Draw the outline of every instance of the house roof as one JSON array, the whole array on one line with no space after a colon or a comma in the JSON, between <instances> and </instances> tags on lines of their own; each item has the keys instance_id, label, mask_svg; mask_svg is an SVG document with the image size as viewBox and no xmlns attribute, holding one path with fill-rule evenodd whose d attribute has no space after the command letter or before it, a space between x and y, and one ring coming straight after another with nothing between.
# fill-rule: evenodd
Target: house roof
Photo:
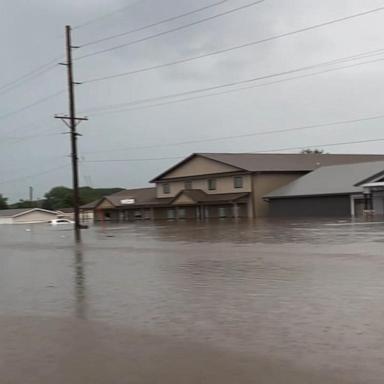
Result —
<instances>
[{"instance_id":1,"label":"house roof","mask_svg":"<svg viewBox=\"0 0 384 384\"><path fill-rule=\"evenodd\" d=\"M66 213L72 213L74 212L74 208L61 208L57 210L59 211L57 212Z\"/></svg>"},{"instance_id":2,"label":"house roof","mask_svg":"<svg viewBox=\"0 0 384 384\"><path fill-rule=\"evenodd\" d=\"M284 198L304 196L343 194L361 193L363 189L359 184L365 180L371 180L376 176L378 176L384 172L384 161L379 161L375 162L370 162L322 167L294 181L289 184L271 192L263 197L268 198Z\"/></svg>"},{"instance_id":3,"label":"house roof","mask_svg":"<svg viewBox=\"0 0 384 384\"><path fill-rule=\"evenodd\" d=\"M138 188L136 189L127 189L105 197L93 203L93 205L89 208L95 208L105 199L109 201L113 206L117 207L136 206L167 205L173 198L162 198L160 199L156 197L156 188ZM124 204L123 201L130 199L134 200L134 202L130 204ZM84 209L85 206L81 207Z\"/></svg>"},{"instance_id":4,"label":"house roof","mask_svg":"<svg viewBox=\"0 0 384 384\"><path fill-rule=\"evenodd\" d=\"M134 199L136 204L141 204L149 202L156 199L156 188L140 188L134 189L124 190L108 196L106 198L115 206L123 206L122 201L128 199Z\"/></svg>"},{"instance_id":5,"label":"house roof","mask_svg":"<svg viewBox=\"0 0 384 384\"><path fill-rule=\"evenodd\" d=\"M23 215L32 212L37 211L49 213L57 215L58 213L59 212L47 210L39 208L21 208L19 209L10 209L0 210L0 217L15 217Z\"/></svg>"},{"instance_id":6,"label":"house roof","mask_svg":"<svg viewBox=\"0 0 384 384\"><path fill-rule=\"evenodd\" d=\"M185 194L197 203L212 202L230 202L235 201L243 197L248 196L248 193L238 193L216 194L208 194L201 190L196 189L180 191L176 196L167 198L156 198L156 188L141 188L139 189L135 189L125 190L105 197L96 202L92 203L92 205L82 206L82 209L87 208L95 208L105 199L111 203L115 208L128 207L140 207L170 206L181 194ZM125 204L121 201L133 198L134 202L129 204Z\"/></svg>"},{"instance_id":7,"label":"house roof","mask_svg":"<svg viewBox=\"0 0 384 384\"><path fill-rule=\"evenodd\" d=\"M196 153L191 155L167 170L152 180L150 182L155 182L160 180L172 171L186 163L194 157L198 156L232 166L240 170L250 172L296 172L300 171L307 172L311 171L322 166L367 162L372 161L384 161L384 155L370 154L283 154L261 153Z\"/></svg>"},{"instance_id":8,"label":"house roof","mask_svg":"<svg viewBox=\"0 0 384 384\"><path fill-rule=\"evenodd\" d=\"M90 210L95 208L99 203L102 199L98 199L94 201L87 204L81 206L80 209L87 210L87 209Z\"/></svg>"},{"instance_id":9,"label":"house roof","mask_svg":"<svg viewBox=\"0 0 384 384\"><path fill-rule=\"evenodd\" d=\"M220 202L230 202L235 201L241 198L249 195L249 193L237 193L215 194L208 194L201 190L197 189L192 189L190 190L183 190L176 195L171 202L176 201L182 194L187 196L197 203Z\"/></svg>"}]
</instances>

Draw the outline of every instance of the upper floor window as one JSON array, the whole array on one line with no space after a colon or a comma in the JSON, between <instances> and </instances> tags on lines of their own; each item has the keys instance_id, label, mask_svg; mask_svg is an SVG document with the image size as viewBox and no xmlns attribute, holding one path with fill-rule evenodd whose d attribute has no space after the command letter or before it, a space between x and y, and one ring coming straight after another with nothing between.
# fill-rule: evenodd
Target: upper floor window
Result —
<instances>
[{"instance_id":1,"label":"upper floor window","mask_svg":"<svg viewBox=\"0 0 384 384\"><path fill-rule=\"evenodd\" d=\"M188 190L192 189L192 181L185 181L184 185L184 189Z\"/></svg>"},{"instance_id":2,"label":"upper floor window","mask_svg":"<svg viewBox=\"0 0 384 384\"><path fill-rule=\"evenodd\" d=\"M234 179L234 188L243 188L243 177L241 176L235 176Z\"/></svg>"},{"instance_id":3,"label":"upper floor window","mask_svg":"<svg viewBox=\"0 0 384 384\"><path fill-rule=\"evenodd\" d=\"M169 194L170 192L170 184L168 183L163 183L162 185L162 189L164 194Z\"/></svg>"},{"instance_id":4,"label":"upper floor window","mask_svg":"<svg viewBox=\"0 0 384 384\"><path fill-rule=\"evenodd\" d=\"M216 190L216 179L208 179L208 190Z\"/></svg>"}]
</instances>

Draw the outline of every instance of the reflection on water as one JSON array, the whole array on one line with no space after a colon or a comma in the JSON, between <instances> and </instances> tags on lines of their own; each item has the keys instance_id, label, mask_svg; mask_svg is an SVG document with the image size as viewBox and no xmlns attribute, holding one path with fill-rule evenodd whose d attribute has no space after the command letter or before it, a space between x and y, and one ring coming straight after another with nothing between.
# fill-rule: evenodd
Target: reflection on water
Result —
<instances>
[{"instance_id":1,"label":"reflection on water","mask_svg":"<svg viewBox=\"0 0 384 384\"><path fill-rule=\"evenodd\" d=\"M384 316L384 262L382 246L384 223L355 223L331 221L265 221L255 222L220 221L213 223L142 223L108 226L106 235L97 226L85 231L83 245L74 248L71 231L54 230L46 225L30 227L0 226L0 316L26 317L31 316L79 320L86 324L95 321L117 329L124 329L184 343L201 343L212 348L236 354L242 353L278 361L288 361L312 371L344 374L357 383L380 383L384 374L384 345L382 320Z\"/></svg>"},{"instance_id":2,"label":"reflection on water","mask_svg":"<svg viewBox=\"0 0 384 384\"><path fill-rule=\"evenodd\" d=\"M77 317L84 319L86 318L86 277L85 272L83 255L82 244L78 244L74 246L75 259L74 262L74 268L75 272L74 279L75 294L76 312Z\"/></svg>"}]
</instances>

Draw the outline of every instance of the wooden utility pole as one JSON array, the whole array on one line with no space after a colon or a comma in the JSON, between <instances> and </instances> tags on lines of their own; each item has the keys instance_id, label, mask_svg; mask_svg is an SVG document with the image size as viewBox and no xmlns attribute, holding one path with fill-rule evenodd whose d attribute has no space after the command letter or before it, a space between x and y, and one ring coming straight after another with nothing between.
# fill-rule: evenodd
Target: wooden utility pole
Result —
<instances>
[{"instance_id":1,"label":"wooden utility pole","mask_svg":"<svg viewBox=\"0 0 384 384\"><path fill-rule=\"evenodd\" d=\"M77 143L77 136L80 136L76 131L77 124L83 120L87 120L87 118L80 118L76 117L75 102L75 93L74 88L77 83L74 81L73 72L72 48L77 48L72 45L71 30L71 26L66 26L66 50L67 62L62 65L67 66L68 90L69 102L69 116L54 116L64 121L66 125L70 128L71 146L72 174L74 203L75 237L76 242L80 242L81 240L80 206L79 185L78 160Z\"/></svg>"}]
</instances>

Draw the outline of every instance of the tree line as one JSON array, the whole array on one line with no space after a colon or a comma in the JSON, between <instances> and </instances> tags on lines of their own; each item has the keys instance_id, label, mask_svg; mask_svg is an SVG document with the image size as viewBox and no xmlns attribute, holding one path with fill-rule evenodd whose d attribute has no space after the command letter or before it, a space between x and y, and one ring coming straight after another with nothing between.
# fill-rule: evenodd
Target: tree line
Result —
<instances>
[{"instance_id":1,"label":"tree line","mask_svg":"<svg viewBox=\"0 0 384 384\"><path fill-rule=\"evenodd\" d=\"M10 205L7 198L0 194L0 209L19 208L41 208L51 210L57 210L63 208L73 208L74 202L73 193L73 189L63 186L56 186L44 195L44 199L31 201L29 200L19 200L19 202ZM102 188L80 187L80 203L83 205L90 203L103 197L124 190L121 188Z\"/></svg>"}]
</instances>

